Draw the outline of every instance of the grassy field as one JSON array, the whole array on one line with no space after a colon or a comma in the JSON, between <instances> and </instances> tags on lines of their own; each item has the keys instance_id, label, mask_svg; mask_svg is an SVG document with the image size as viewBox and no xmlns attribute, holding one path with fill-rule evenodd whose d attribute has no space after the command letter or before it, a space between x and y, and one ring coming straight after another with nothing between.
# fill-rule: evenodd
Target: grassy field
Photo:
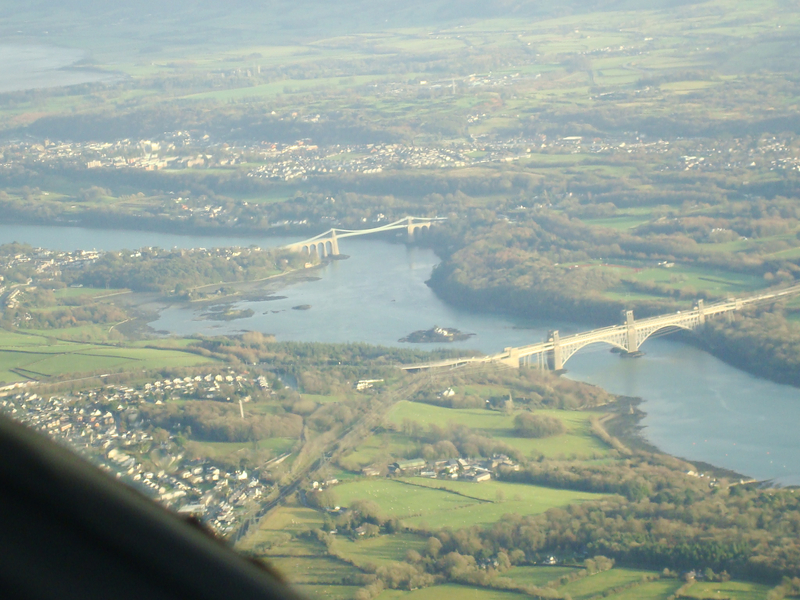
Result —
<instances>
[{"instance_id":1,"label":"grassy field","mask_svg":"<svg viewBox=\"0 0 800 600\"><path fill-rule=\"evenodd\" d=\"M210 359L190 353L167 349L99 346L57 340L47 335L26 335L0 330L0 382L12 383L32 379L44 379L69 375L79 376L80 374L133 369L145 370L170 367L185 367L208 363ZM60 331L46 332L52 335L59 334Z\"/></svg>"},{"instance_id":2,"label":"grassy field","mask_svg":"<svg viewBox=\"0 0 800 600\"><path fill-rule=\"evenodd\" d=\"M621 231L633 229L650 221L650 217L643 215L625 214L622 214L611 217L592 219L581 219L584 223L591 226L608 228Z\"/></svg>"},{"instance_id":3,"label":"grassy field","mask_svg":"<svg viewBox=\"0 0 800 600\"><path fill-rule=\"evenodd\" d=\"M371 564L376 566L380 566L397 561L403 561L408 550L422 550L427 542L424 537L406 533L402 533L355 541L340 537L335 542L335 550L359 566Z\"/></svg>"},{"instance_id":4,"label":"grassy field","mask_svg":"<svg viewBox=\"0 0 800 600\"><path fill-rule=\"evenodd\" d=\"M361 572L355 567L335 558L324 556L271 556L268 560L271 565L286 577L291 584L302 586L341 586ZM352 594L356 590L350 589L346 591ZM315 590L312 588L307 590L313 594ZM317 597L325 597L321 595Z\"/></svg>"},{"instance_id":5,"label":"grassy field","mask_svg":"<svg viewBox=\"0 0 800 600\"><path fill-rule=\"evenodd\" d=\"M308 598L331 598L345 600L352 599L358 588L346 584L361 572L346 562L326 555L325 548L319 543L306 538L296 537L311 530L322 527L322 515L314 510L297 506L284 506L275 510L260 526L254 534L248 536L238 548L244 551L254 551L285 577L288 582Z\"/></svg>"},{"instance_id":6,"label":"grassy field","mask_svg":"<svg viewBox=\"0 0 800 600\"><path fill-rule=\"evenodd\" d=\"M299 584L295 586L301 594L310 599L339 600L352 600L359 588L354 586L344 585L308 584Z\"/></svg>"},{"instance_id":7,"label":"grassy field","mask_svg":"<svg viewBox=\"0 0 800 600\"><path fill-rule=\"evenodd\" d=\"M94 297L118 294L127 290L97 288L82 287L77 288L68 287L53 291L55 296L57 299L71 299L85 297Z\"/></svg>"},{"instance_id":8,"label":"grassy field","mask_svg":"<svg viewBox=\"0 0 800 600\"><path fill-rule=\"evenodd\" d=\"M576 568L572 567L554 566L518 566L510 569L502 574L502 577L509 579L519 584L541 587L551 582L559 580L561 577L569 575L575 572Z\"/></svg>"},{"instance_id":9,"label":"grassy field","mask_svg":"<svg viewBox=\"0 0 800 600\"><path fill-rule=\"evenodd\" d=\"M241 549L248 551L259 548L265 545L282 544L288 544L292 537L309 530L322 527L323 523L322 514L312 509L296 506L282 506L275 510L265 519L261 523L257 531L243 540Z\"/></svg>"},{"instance_id":10,"label":"grassy field","mask_svg":"<svg viewBox=\"0 0 800 600\"><path fill-rule=\"evenodd\" d=\"M407 457L411 450L415 446L412 440L403 434L387 431L383 431L368 438L363 442L351 453L338 461L341 466L352 471L359 471L363 468L377 462L396 460Z\"/></svg>"},{"instance_id":11,"label":"grassy field","mask_svg":"<svg viewBox=\"0 0 800 600\"><path fill-rule=\"evenodd\" d=\"M399 518L405 522L413 518L423 517L434 523L448 521L457 509L485 504L479 500L459 496L445 492L408 485L387 479L364 479L336 486L335 493L341 506L350 506L353 501L360 499L376 502L387 516Z\"/></svg>"},{"instance_id":12,"label":"grassy field","mask_svg":"<svg viewBox=\"0 0 800 600\"><path fill-rule=\"evenodd\" d=\"M252 442L233 443L223 442L192 442L192 452L199 455L205 456L212 460L221 460L232 461L238 457L246 454L250 452L255 448ZM267 438L257 441L255 449L262 450L272 450L276 455L280 455L290 450L297 443L297 439L287 438Z\"/></svg>"},{"instance_id":13,"label":"grassy field","mask_svg":"<svg viewBox=\"0 0 800 600\"><path fill-rule=\"evenodd\" d=\"M765 285L763 278L755 276L716 269L677 264L671 268L647 268L636 271L628 277L636 281L652 281L656 283L664 284L675 289L683 289L689 287L699 290L705 290L713 294L720 295L732 293L749 293L764 287Z\"/></svg>"},{"instance_id":14,"label":"grassy field","mask_svg":"<svg viewBox=\"0 0 800 600\"><path fill-rule=\"evenodd\" d=\"M509 513L528 515L541 513L553 507L565 506L572 503L600 499L602 495L589 493L497 482L476 483L415 478L410 480L364 479L340 485L335 488L335 494L342 506L348 506L355 500L361 499L376 502L388 516L399 518L409 527L425 526L435 528L447 527L460 528L475 525L486 525L496 522Z\"/></svg>"},{"instance_id":15,"label":"grassy field","mask_svg":"<svg viewBox=\"0 0 800 600\"><path fill-rule=\"evenodd\" d=\"M691 586L685 595L687 597L707 600L728 598L731 600L763 600L767 595L771 588L765 585L754 583L732 581L727 582L698 582Z\"/></svg>"},{"instance_id":16,"label":"grassy field","mask_svg":"<svg viewBox=\"0 0 800 600\"><path fill-rule=\"evenodd\" d=\"M655 573L616 567L610 571L580 579L556 588L559 593L569 593L575 600L601 596L615 600L665 600L684 583L677 579L666 579L647 582L616 593L608 592L612 588L640 582L643 576L654 576ZM561 577L575 573L576 568L557 566L523 566L512 568L501 576L520 584L542 587L552 582L558 581Z\"/></svg>"},{"instance_id":17,"label":"grassy field","mask_svg":"<svg viewBox=\"0 0 800 600\"><path fill-rule=\"evenodd\" d=\"M397 590L387 590L378 595L376 600L519 600L526 597L525 595L509 592L464 586L453 584L447 584L408 592Z\"/></svg>"},{"instance_id":18,"label":"grassy field","mask_svg":"<svg viewBox=\"0 0 800 600\"><path fill-rule=\"evenodd\" d=\"M392 408L387 417L388 421L399 426L406 420L416 421L426 426L432 424L443 426L452 423L466 426L480 433L502 441L532 457L543 455L547 457L571 456L580 457L597 457L607 453L608 447L590 432L590 420L594 413L571 411L536 411L561 420L565 424L567 431L563 434L544 439L522 438L514 436L513 425L514 415L480 409L452 409L405 401L400 401Z\"/></svg>"},{"instance_id":19,"label":"grassy field","mask_svg":"<svg viewBox=\"0 0 800 600\"><path fill-rule=\"evenodd\" d=\"M646 583L608 596L607 597L613 600L666 600L674 594L683 582L675 579L665 579ZM764 598L767 596L762 596L759 598Z\"/></svg>"},{"instance_id":20,"label":"grassy field","mask_svg":"<svg viewBox=\"0 0 800 600\"><path fill-rule=\"evenodd\" d=\"M693 298L700 290L718 298L734 295L747 295L765 287L765 282L762 277L719 269L685 264L676 264L669 268L643 263L620 264L600 263L596 261L585 264L575 265L571 268L589 269L613 273L622 280L620 284L605 293L607 297L616 299L623 298L664 298L663 291L652 291L633 287L633 283L652 283L661 286L670 293L674 290L688 292Z\"/></svg>"},{"instance_id":21,"label":"grassy field","mask_svg":"<svg viewBox=\"0 0 800 600\"><path fill-rule=\"evenodd\" d=\"M640 581L647 576L652 575L652 572L631 569L619 568L613 568L613 569L574 581L559 587L558 590L563 593L568 593L574 600L581 600L601 594L608 589L617 587Z\"/></svg>"}]
</instances>

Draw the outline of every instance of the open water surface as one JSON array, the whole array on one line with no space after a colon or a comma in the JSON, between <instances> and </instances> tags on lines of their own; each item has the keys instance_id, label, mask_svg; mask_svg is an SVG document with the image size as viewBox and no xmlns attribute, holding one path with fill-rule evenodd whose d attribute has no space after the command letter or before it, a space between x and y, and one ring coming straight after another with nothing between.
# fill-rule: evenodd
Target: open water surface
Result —
<instances>
[{"instance_id":1,"label":"open water surface","mask_svg":"<svg viewBox=\"0 0 800 600\"><path fill-rule=\"evenodd\" d=\"M86 57L85 52L81 50L40 44L0 43L0 93L74 85L113 79L116 75L88 69L68 68Z\"/></svg>"},{"instance_id":2,"label":"open water surface","mask_svg":"<svg viewBox=\"0 0 800 600\"><path fill-rule=\"evenodd\" d=\"M569 377L601 386L614 394L642 397L644 436L654 445L671 454L720 466L760 479L772 479L780 483L800 485L800 390L761 379L739 370L694 347L661 337L644 343L644 358L624 361L601 345L584 349L568 361ZM205 309L175 307L164 310L151 327L182 335L197 333L218 334L252 330L275 334L281 340L337 342L362 342L397 346L407 333L439 325L477 334L467 341L445 346L473 348L489 353L543 339L549 329L559 328L562 334L591 328L581 324L526 321L503 316L459 310L442 302L424 283L439 259L429 250L363 238L341 241L341 251L351 256L312 272L321 279L295 284L276 293L286 299L237 303L237 308L250 308L256 313L251 318L222 323L198 319ZM224 238L129 231L122 232L72 228L0 225L0 243L16 241L60 249L118 249L157 245L163 247L207 247L256 244L264 247L288 243L286 238ZM293 306L311 304L310 310L292 310Z\"/></svg>"}]
</instances>

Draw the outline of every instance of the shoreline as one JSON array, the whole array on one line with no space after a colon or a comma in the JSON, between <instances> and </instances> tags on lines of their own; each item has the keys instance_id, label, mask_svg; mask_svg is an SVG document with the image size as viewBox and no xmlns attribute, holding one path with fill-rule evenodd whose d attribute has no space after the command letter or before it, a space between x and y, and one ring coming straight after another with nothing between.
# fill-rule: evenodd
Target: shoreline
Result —
<instances>
[{"instance_id":1,"label":"shoreline","mask_svg":"<svg viewBox=\"0 0 800 600\"><path fill-rule=\"evenodd\" d=\"M236 293L219 297L194 300L179 300L148 293L129 293L116 298L137 314L134 319L117 325L116 329L122 333L135 339L159 338L173 336L170 332L157 330L150 325L159 319L159 314L167 308L176 307L195 308L217 304L224 305L250 300L257 300L273 294L295 283L320 278L314 276L328 261L324 261L313 267L306 269L295 269L256 280L235 282L228 284L223 282L198 286L198 288L224 285L236 289ZM741 474L698 461L686 459L664 452L648 442L639 424L645 413L637 408L642 399L626 399L619 403L620 409L608 411L616 413L615 417L605 422L605 426L611 435L633 449L673 456L722 477L732 477L738 480L743 478ZM431 286L437 298L448 305L453 306L452 302L440 295L435 287ZM622 414L622 408L632 411L630 415ZM488 314L493 311L480 311ZM684 338L683 343L690 342Z\"/></svg>"},{"instance_id":2,"label":"shoreline","mask_svg":"<svg viewBox=\"0 0 800 600\"><path fill-rule=\"evenodd\" d=\"M232 305L237 302L252 300L262 300L294 283L319 280L315 275L303 276L307 271L317 271L327 263L323 262L306 269L295 269L256 280L209 284L199 287L223 286L244 288L236 293L214 298L206 298L194 300L181 300L166 298L157 294L146 292L129 292L123 297L127 308L139 314L128 321L122 333L140 340L154 336L158 338L177 336L169 331L153 329L150 324L158 320L162 311L175 307L188 309L203 308L215 305Z\"/></svg>"},{"instance_id":3,"label":"shoreline","mask_svg":"<svg viewBox=\"0 0 800 600\"><path fill-rule=\"evenodd\" d=\"M732 470L717 466L700 460L696 460L667 453L650 442L644 435L645 426L639 425L647 414L638 407L645 400L639 397L621 396L616 396L616 402L602 408L613 417L603 422L603 426L609 435L632 450L669 456L693 465L700 472L708 473L717 478L733 479L743 481L753 481L751 477Z\"/></svg>"}]
</instances>

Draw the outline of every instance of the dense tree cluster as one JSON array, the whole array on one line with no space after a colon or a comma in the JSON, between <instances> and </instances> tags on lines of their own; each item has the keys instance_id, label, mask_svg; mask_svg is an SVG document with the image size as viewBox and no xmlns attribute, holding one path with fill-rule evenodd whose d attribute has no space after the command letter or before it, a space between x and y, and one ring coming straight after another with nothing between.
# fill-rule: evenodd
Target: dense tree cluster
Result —
<instances>
[{"instance_id":1,"label":"dense tree cluster","mask_svg":"<svg viewBox=\"0 0 800 600\"><path fill-rule=\"evenodd\" d=\"M798 500L791 490L764 490L742 486L709 488L681 474L650 466L640 468L637 476L647 477L649 490L637 498L611 497L605 501L571 506L565 509L552 509L543 515L531 517L508 517L488 529L477 528L435 533L442 546L442 552L456 552L479 559L512 549L524 553L524 560L535 561L547 553L574 555L587 550L613 557L625 564L661 569L665 567L680 569L708 568L740 577L753 577L768 581L778 581L782 575L797 576L797 566L800 562L800 547L797 542L798 518ZM650 478L654 468L655 480Z\"/></svg>"},{"instance_id":2,"label":"dense tree cluster","mask_svg":"<svg viewBox=\"0 0 800 600\"><path fill-rule=\"evenodd\" d=\"M514 420L514 430L517 435L521 437L540 438L556 435L563 433L566 429L563 423L560 419L546 415L528 413L524 412L517 415Z\"/></svg>"},{"instance_id":3,"label":"dense tree cluster","mask_svg":"<svg viewBox=\"0 0 800 600\"><path fill-rule=\"evenodd\" d=\"M359 379L370 378L374 379L395 376L398 364L411 364L437 358L445 358L463 355L463 350L442 350L429 353L424 351L406 348L374 346L362 343L335 344L321 343L310 344L295 342L275 342L273 338L256 332L250 332L237 336L200 338L200 352L235 362L250 364L261 363L266 364L276 371L288 373L297 378L309 393L326 393L339 387L351 387L353 382Z\"/></svg>"},{"instance_id":4,"label":"dense tree cluster","mask_svg":"<svg viewBox=\"0 0 800 600\"><path fill-rule=\"evenodd\" d=\"M66 274L67 279L77 281L84 285L102 288L127 288L135 291L187 293L193 288L207 284L228 283L260 279L293 267L301 266L304 259L295 253L254 249L233 249L225 251L183 250L163 250L154 248L137 251L106 252L96 261L72 273Z\"/></svg>"},{"instance_id":5,"label":"dense tree cluster","mask_svg":"<svg viewBox=\"0 0 800 600\"><path fill-rule=\"evenodd\" d=\"M244 442L275 437L299 438L303 425L303 417L294 414L248 415L248 419L241 419L238 405L229 402L189 401L181 406L174 403L159 405L143 405L140 411L141 418L146 422L162 429L186 433L186 437L207 441L230 442Z\"/></svg>"},{"instance_id":6,"label":"dense tree cluster","mask_svg":"<svg viewBox=\"0 0 800 600\"><path fill-rule=\"evenodd\" d=\"M736 366L776 381L800 386L800 323L789 320L781 313L765 313L753 318L742 318L730 323L709 323L703 336L703 342L716 354L728 362Z\"/></svg>"},{"instance_id":7,"label":"dense tree cluster","mask_svg":"<svg viewBox=\"0 0 800 600\"><path fill-rule=\"evenodd\" d=\"M500 453L508 455L518 460L523 459L523 455L520 451L504 442L480 434L465 426L453 424L443 427L433 424L426 428L416 421L404 420L399 427L400 431L413 441L419 444L419 448L411 450L408 454L422 455L426 460L447 459L462 457L470 457L474 458L487 457Z\"/></svg>"}]
</instances>

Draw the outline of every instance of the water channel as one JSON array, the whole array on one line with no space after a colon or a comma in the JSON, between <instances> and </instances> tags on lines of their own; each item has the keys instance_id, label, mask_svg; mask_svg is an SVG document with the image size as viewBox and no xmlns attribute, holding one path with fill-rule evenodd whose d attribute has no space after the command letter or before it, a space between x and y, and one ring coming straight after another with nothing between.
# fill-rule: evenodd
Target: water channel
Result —
<instances>
[{"instance_id":1,"label":"water channel","mask_svg":"<svg viewBox=\"0 0 800 600\"><path fill-rule=\"evenodd\" d=\"M697 348L663 337L645 342L643 359L623 361L604 346L589 347L576 354L566 365L571 378L592 383L615 393L642 398L644 436L654 445L671 454L720 466L760 479L772 479L779 483L800 485L800 389L776 384L736 369ZM196 333L220 334L251 330L275 334L280 340L347 342L399 345L398 339L411 332L436 325L452 327L477 335L458 345L487 352L541 340L550 328L569 334L591 327L583 324L528 321L456 309L442 302L424 283L438 260L432 251L379 240L363 238L341 241L341 250L351 258L332 263L315 272L319 279L295 284L278 292L286 299L238 303L237 308L251 308L255 314L250 318L221 323L198 319L200 310L178 307L165 309L151 327L181 335ZM288 242L285 238L183 236L171 234L134 231L109 231L72 228L0 225L0 243L16 241L58 249L116 249L149 246L207 247L256 244L264 247ZM295 305L311 305L310 310L291 310Z\"/></svg>"},{"instance_id":2,"label":"water channel","mask_svg":"<svg viewBox=\"0 0 800 600\"><path fill-rule=\"evenodd\" d=\"M65 86L116 79L120 75L96 70L75 68L74 65L86 57L86 53L82 50L41 44L2 43L0 47L0 93Z\"/></svg>"}]
</instances>

